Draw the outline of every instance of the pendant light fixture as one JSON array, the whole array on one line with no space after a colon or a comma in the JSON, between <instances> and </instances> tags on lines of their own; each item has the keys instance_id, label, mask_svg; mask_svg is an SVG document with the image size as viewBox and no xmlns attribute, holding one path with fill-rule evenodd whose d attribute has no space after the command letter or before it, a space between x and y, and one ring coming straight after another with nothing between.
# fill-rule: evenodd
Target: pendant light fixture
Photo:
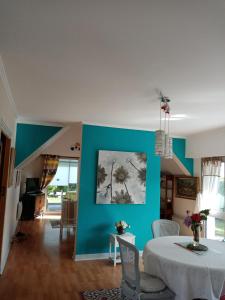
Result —
<instances>
[{"instance_id":1,"label":"pendant light fixture","mask_svg":"<svg viewBox=\"0 0 225 300\"><path fill-rule=\"evenodd\" d=\"M169 102L170 104L170 100L167 96L166 98L160 91L160 129L155 132L156 137L155 144L155 154L164 158L169 159L173 158L173 150L172 139L170 136L170 107Z\"/></svg>"}]
</instances>

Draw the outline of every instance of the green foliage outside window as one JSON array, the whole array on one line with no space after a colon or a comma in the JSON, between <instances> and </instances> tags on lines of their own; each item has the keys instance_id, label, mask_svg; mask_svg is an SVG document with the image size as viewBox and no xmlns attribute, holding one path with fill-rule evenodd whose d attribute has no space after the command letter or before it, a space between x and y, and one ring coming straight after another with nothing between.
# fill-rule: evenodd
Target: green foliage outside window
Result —
<instances>
[{"instance_id":1,"label":"green foliage outside window","mask_svg":"<svg viewBox=\"0 0 225 300\"><path fill-rule=\"evenodd\" d=\"M48 196L52 195L56 195L57 192L65 193L69 191L76 191L77 184L69 184L69 186L53 186L49 185L47 189L47 194Z\"/></svg>"}]
</instances>

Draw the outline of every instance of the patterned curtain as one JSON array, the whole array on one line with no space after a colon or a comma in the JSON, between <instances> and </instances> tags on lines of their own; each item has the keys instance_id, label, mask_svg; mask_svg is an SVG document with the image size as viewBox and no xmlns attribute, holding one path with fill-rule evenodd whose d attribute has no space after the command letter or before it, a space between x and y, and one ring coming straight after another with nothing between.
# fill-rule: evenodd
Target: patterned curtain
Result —
<instances>
[{"instance_id":1,"label":"patterned curtain","mask_svg":"<svg viewBox=\"0 0 225 300\"><path fill-rule=\"evenodd\" d=\"M40 188L43 189L47 187L54 177L57 171L58 166L59 162L59 157L57 156L49 155L45 155L44 160L44 164L41 181L41 185Z\"/></svg>"}]
</instances>

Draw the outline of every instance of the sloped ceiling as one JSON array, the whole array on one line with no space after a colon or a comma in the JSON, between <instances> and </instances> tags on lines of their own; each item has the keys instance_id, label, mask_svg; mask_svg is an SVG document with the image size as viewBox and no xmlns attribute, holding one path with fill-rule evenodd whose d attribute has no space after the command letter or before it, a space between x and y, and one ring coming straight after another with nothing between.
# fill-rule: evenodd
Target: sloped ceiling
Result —
<instances>
[{"instance_id":1,"label":"sloped ceiling","mask_svg":"<svg viewBox=\"0 0 225 300\"><path fill-rule=\"evenodd\" d=\"M171 159L163 159L162 157L161 162L161 172L166 174L177 175L188 175L184 173L184 169L178 164L177 163L175 160Z\"/></svg>"}]
</instances>

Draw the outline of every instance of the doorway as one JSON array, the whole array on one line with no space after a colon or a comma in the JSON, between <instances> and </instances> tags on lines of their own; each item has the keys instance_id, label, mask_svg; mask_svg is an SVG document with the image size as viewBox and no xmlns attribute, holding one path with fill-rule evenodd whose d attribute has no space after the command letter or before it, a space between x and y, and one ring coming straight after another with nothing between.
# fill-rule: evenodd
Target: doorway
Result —
<instances>
[{"instance_id":1,"label":"doorway","mask_svg":"<svg viewBox=\"0 0 225 300\"><path fill-rule=\"evenodd\" d=\"M7 194L8 176L9 167L10 151L11 140L1 131L0 132L0 262L1 260L1 255L3 239L4 220L5 212L6 198Z\"/></svg>"},{"instance_id":2,"label":"doorway","mask_svg":"<svg viewBox=\"0 0 225 300\"><path fill-rule=\"evenodd\" d=\"M77 199L77 189L78 167L78 159L68 159L64 158L59 160L59 163L56 174L50 184L48 185L47 190L46 213L60 213L62 206L62 199L64 198L76 201Z\"/></svg>"}]
</instances>

